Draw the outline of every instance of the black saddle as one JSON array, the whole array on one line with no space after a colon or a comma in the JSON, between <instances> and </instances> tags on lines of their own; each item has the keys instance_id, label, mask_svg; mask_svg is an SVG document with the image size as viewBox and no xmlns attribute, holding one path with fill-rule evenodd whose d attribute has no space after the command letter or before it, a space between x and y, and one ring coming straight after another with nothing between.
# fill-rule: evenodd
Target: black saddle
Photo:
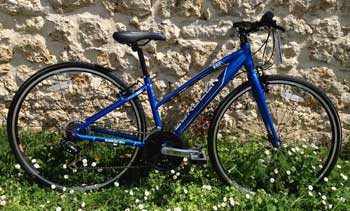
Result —
<instances>
[{"instance_id":1,"label":"black saddle","mask_svg":"<svg viewBox=\"0 0 350 211\"><path fill-rule=\"evenodd\" d=\"M123 44L128 44L128 45L132 44L136 44L138 41L145 40L166 40L165 36L159 33L147 32L135 32L127 31L124 31L120 32L116 32L113 34L113 38L117 41Z\"/></svg>"}]
</instances>

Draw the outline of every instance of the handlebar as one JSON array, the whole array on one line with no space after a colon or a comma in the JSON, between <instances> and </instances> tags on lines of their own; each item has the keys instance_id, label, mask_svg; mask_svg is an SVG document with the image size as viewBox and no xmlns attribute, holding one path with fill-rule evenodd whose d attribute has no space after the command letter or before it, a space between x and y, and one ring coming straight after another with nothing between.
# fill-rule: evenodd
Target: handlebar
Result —
<instances>
[{"instance_id":1,"label":"handlebar","mask_svg":"<svg viewBox=\"0 0 350 211\"><path fill-rule=\"evenodd\" d=\"M240 32L245 33L250 33L259 31L260 28L267 27L279 30L282 32L285 32L285 28L276 24L276 20L273 20L274 14L270 11L269 11L265 13L260 20L261 21L251 22L244 21L240 22L237 22L233 24L233 27L238 28Z\"/></svg>"}]
</instances>

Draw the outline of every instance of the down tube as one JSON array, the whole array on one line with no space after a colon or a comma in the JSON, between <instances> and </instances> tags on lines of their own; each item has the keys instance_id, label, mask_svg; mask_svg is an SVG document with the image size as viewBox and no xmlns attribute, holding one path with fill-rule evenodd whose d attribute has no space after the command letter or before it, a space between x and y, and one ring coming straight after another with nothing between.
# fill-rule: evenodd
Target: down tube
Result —
<instances>
[{"instance_id":1,"label":"down tube","mask_svg":"<svg viewBox=\"0 0 350 211\"><path fill-rule=\"evenodd\" d=\"M197 117L201 112L217 95L227 84L230 80L234 78L235 74L237 73L244 63L246 58L245 54L240 56L234 62L230 63L226 69L222 72L218 78L210 87L193 108L188 112L183 120L178 123L173 132L175 135L180 136L189 126Z\"/></svg>"}]
</instances>

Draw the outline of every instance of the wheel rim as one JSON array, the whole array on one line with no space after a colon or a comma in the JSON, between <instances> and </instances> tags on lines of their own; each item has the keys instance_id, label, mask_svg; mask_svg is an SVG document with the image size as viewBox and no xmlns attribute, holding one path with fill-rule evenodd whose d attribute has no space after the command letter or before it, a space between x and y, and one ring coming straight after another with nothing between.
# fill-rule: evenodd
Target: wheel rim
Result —
<instances>
[{"instance_id":1,"label":"wheel rim","mask_svg":"<svg viewBox=\"0 0 350 211\"><path fill-rule=\"evenodd\" d=\"M242 90L226 104L218 119L218 123L214 129L213 143L215 158L219 165L219 171L224 172L221 176L225 181L232 184L245 191L262 188L270 192L282 191L295 192L303 185L307 184L311 185L321 179L329 173L337 148L335 140L339 138L338 132L335 128L336 122L332 113L326 102L314 91L306 86L292 81L274 80L268 82L269 90L266 95L267 100L276 129L280 135L283 146L278 148L273 148L266 138L266 132L249 86ZM300 133L306 129L307 133ZM297 127L286 127L293 125Z\"/></svg>"},{"instance_id":2,"label":"wheel rim","mask_svg":"<svg viewBox=\"0 0 350 211\"><path fill-rule=\"evenodd\" d=\"M80 122L90 115L97 112L102 108L114 102L117 94L122 87L112 78L95 70L83 68L62 68L42 75L32 82L22 93L14 110L12 133L16 140L17 151L25 169L45 183L55 187L63 189L67 187L79 190L99 188L112 183L122 176L135 159L138 149L133 147L122 145L115 146L96 142L69 140L74 146L80 146L81 152L78 156L64 151L60 143L66 133L67 125L72 122ZM94 125L103 128L117 130L126 130L133 132L141 139L142 133L141 119L134 102L129 102L96 122ZM42 103L41 99L47 101L46 106ZM96 132L89 131L89 134L96 134Z\"/></svg>"}]
</instances>

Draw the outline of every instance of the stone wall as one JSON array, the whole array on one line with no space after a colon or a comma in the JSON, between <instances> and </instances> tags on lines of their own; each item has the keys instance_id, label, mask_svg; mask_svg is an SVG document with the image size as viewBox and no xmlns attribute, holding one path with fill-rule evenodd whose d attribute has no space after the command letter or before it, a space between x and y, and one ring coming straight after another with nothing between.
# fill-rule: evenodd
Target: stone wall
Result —
<instances>
[{"instance_id":1,"label":"stone wall","mask_svg":"<svg viewBox=\"0 0 350 211\"><path fill-rule=\"evenodd\" d=\"M171 90L184 82L217 59L239 48L238 40L231 28L233 22L243 20L252 21L258 19L266 10L272 10L275 14L279 24L286 27L287 31L283 36L284 64L274 67L269 71L305 77L325 90L339 110L346 136L349 134L350 114L350 33L350 2L346 0L337 1L333 0L254 0L248 1L238 0L76 0L0 0L0 123L4 124L9 102L20 84L32 74L44 67L58 62L69 61L80 61L96 63L114 69L114 73L125 81L130 82L141 75L136 54L128 46L119 44L112 39L113 32L123 30L154 31L163 33L167 38L167 42L151 42L145 48L146 61L153 75L157 75L155 86L158 98L163 96ZM204 81L193 88L190 94L177 99L187 101L187 105L193 102L193 97L199 97L206 84ZM252 49L257 50L266 34L251 35ZM175 109L183 111L184 106L179 104ZM240 80L235 80L232 85L240 84ZM145 105L148 113L149 108Z\"/></svg>"}]
</instances>

